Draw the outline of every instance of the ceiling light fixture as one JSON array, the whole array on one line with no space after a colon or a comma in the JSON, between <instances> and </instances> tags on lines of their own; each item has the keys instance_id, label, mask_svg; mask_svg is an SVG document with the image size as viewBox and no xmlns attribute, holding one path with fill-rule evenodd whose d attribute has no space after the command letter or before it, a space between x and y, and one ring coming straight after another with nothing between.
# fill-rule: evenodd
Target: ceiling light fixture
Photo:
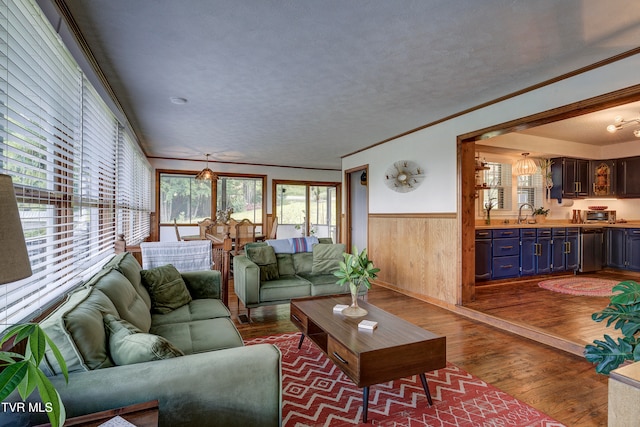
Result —
<instances>
[{"instance_id":1,"label":"ceiling light fixture","mask_svg":"<svg viewBox=\"0 0 640 427\"><path fill-rule=\"evenodd\" d=\"M512 170L513 175L518 176L531 175L536 172L538 167L534 160L527 158L530 153L522 153L523 158L519 159L514 166Z\"/></svg>"},{"instance_id":2,"label":"ceiling light fixture","mask_svg":"<svg viewBox=\"0 0 640 427\"><path fill-rule=\"evenodd\" d=\"M633 124L640 125L640 118L633 119L627 120L623 119L620 115L614 118L614 123L607 126L606 130L611 133L614 133L622 128ZM640 138L640 128L633 131L634 136Z\"/></svg>"},{"instance_id":3,"label":"ceiling light fixture","mask_svg":"<svg viewBox=\"0 0 640 427\"><path fill-rule=\"evenodd\" d=\"M206 154L207 163L205 168L197 174L195 178L196 180L205 181L217 181L218 177L216 173L215 173L208 167L208 163L210 154Z\"/></svg>"},{"instance_id":4,"label":"ceiling light fixture","mask_svg":"<svg viewBox=\"0 0 640 427\"><path fill-rule=\"evenodd\" d=\"M170 97L170 100L173 104L182 105L186 104L189 101L185 98L181 97Z\"/></svg>"}]
</instances>

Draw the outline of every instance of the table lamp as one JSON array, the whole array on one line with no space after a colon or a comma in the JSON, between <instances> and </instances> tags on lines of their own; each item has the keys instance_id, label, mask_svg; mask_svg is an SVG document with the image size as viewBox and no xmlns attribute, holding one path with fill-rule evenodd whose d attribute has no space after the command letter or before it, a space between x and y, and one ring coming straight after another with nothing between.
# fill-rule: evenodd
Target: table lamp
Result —
<instances>
[{"instance_id":1,"label":"table lamp","mask_svg":"<svg viewBox=\"0 0 640 427\"><path fill-rule=\"evenodd\" d=\"M0 284L10 283L31 276L32 272L29 259L18 208L13 186L12 179L9 175L0 174Z\"/></svg>"}]
</instances>

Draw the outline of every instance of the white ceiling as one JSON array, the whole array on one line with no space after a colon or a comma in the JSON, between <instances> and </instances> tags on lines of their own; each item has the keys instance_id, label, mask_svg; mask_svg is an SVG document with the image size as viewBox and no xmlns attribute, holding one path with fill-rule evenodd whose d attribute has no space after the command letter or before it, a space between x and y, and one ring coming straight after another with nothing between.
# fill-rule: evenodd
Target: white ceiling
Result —
<instances>
[{"instance_id":1,"label":"white ceiling","mask_svg":"<svg viewBox=\"0 0 640 427\"><path fill-rule=\"evenodd\" d=\"M454 0L90 0L61 0L68 8L116 94L148 157L202 159L209 152L214 160L248 163L340 169L340 157L436 120L637 47L640 39L640 2L624 0ZM585 123L563 127L563 138L585 142L593 136ZM170 97L183 97L189 101L183 105L172 104Z\"/></svg>"},{"instance_id":2,"label":"white ceiling","mask_svg":"<svg viewBox=\"0 0 640 427\"><path fill-rule=\"evenodd\" d=\"M640 128L640 123L626 125L614 133L606 132L607 125L613 124L617 115L625 120L640 119L640 101L624 105L591 113L533 128L518 132L523 134L593 145L610 145L639 140L634 136L633 131Z\"/></svg>"}]
</instances>

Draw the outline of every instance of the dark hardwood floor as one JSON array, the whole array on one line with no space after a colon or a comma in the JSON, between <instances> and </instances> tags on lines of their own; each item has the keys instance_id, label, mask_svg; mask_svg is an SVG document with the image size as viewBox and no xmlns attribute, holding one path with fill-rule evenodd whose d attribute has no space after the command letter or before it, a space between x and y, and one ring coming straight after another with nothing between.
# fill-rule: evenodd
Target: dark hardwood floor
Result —
<instances>
[{"instance_id":1,"label":"dark hardwood floor","mask_svg":"<svg viewBox=\"0 0 640 427\"><path fill-rule=\"evenodd\" d=\"M368 302L432 332L447 336L447 360L489 383L549 415L568 426L603 426L607 424L607 377L595 373L594 367L581 356L543 344L469 317L375 285L367 297ZM535 289L531 284L513 282L479 287L475 310L492 312L488 316L500 315L541 327L547 324L555 330L570 335L567 340L587 339L602 332L592 329L590 314L607 304L606 297L585 301L559 298L559 306L564 306L564 314L558 314L548 302L556 299L538 293L537 280ZM237 297L230 291L230 307L240 332L245 339L271 334L298 331L289 320L289 304L252 309L252 324L238 324ZM243 306L238 314L246 313ZM556 297L562 295L546 291Z\"/></svg>"}]
</instances>

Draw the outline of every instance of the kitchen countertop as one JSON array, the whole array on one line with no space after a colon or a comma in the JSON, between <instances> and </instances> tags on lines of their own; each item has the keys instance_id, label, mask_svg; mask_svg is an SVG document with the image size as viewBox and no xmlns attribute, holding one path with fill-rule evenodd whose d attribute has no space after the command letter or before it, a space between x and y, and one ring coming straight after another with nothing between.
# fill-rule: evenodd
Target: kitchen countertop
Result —
<instances>
[{"instance_id":1,"label":"kitchen countertop","mask_svg":"<svg viewBox=\"0 0 640 427\"><path fill-rule=\"evenodd\" d=\"M640 221L629 221L625 223L617 223L613 224L607 223L593 223L575 224L564 221L558 221L548 220L544 223L540 223L528 224L530 223L517 224L513 222L506 224L499 220L495 220L489 225L483 223L481 224L476 224L475 229L491 229L514 228L542 228L565 227L596 228L601 228L605 227L612 228L640 228Z\"/></svg>"}]
</instances>

